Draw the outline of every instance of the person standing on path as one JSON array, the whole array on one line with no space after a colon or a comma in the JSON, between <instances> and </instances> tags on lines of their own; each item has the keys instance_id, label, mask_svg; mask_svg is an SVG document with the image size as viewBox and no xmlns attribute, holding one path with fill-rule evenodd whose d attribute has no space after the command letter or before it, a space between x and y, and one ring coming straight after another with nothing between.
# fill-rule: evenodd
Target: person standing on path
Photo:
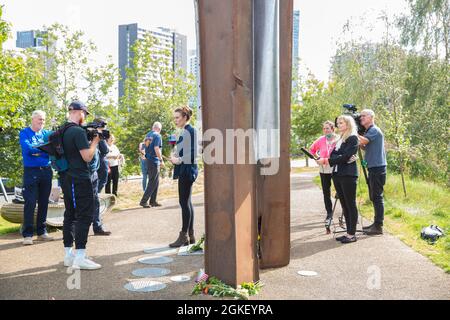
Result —
<instances>
[{"instance_id":1,"label":"person standing on path","mask_svg":"<svg viewBox=\"0 0 450 320\"><path fill-rule=\"evenodd\" d=\"M358 136L359 140L362 147L365 151L365 160L367 164L369 175L368 179L369 183L370 198L373 202L375 215L374 222L372 225L362 228L366 235L379 235L383 234L384 211L384 198L383 194L386 181L387 169L386 153L384 143L384 136L380 128L375 125L375 114L371 109L366 109L361 112L361 123L366 129L364 136Z\"/></svg>"},{"instance_id":2,"label":"person standing on path","mask_svg":"<svg viewBox=\"0 0 450 320\"><path fill-rule=\"evenodd\" d=\"M19 138L22 153L24 170L23 179L23 189L22 193L25 201L23 215L24 215L22 231L23 241L23 245L33 245L34 223L34 214L37 202L38 206L38 210L36 218L36 225L38 240L43 241L50 241L54 239L49 236L46 229L46 225L49 197L51 192L53 172L50 165L49 155L36 148L39 145L44 144L46 136L50 134L49 130L44 130L46 115L43 111L37 110L32 113L31 120L31 126L20 131Z\"/></svg>"},{"instance_id":3,"label":"person standing on path","mask_svg":"<svg viewBox=\"0 0 450 320\"><path fill-rule=\"evenodd\" d=\"M112 185L112 194L118 197L118 185L120 172L119 171L119 166L124 164L125 159L115 144L115 137L111 134L109 139L107 141L109 149L109 153L106 157L108 161L110 172L109 170L107 185L106 183L105 191L107 194L111 194L111 183Z\"/></svg>"},{"instance_id":4,"label":"person standing on path","mask_svg":"<svg viewBox=\"0 0 450 320\"><path fill-rule=\"evenodd\" d=\"M65 253L64 262L64 266L84 270L93 270L100 269L101 265L96 263L87 257L86 250L89 230L94 218L95 206L95 197L90 168L89 163L94 159L100 139L98 135L94 136L91 142L88 141L86 130L81 127L89 113L87 107L81 101L74 101L69 106L69 116L68 123L73 125L66 129L63 138L63 144L64 154L68 164L68 169L64 177L63 188L65 209L63 227L63 238ZM75 242L76 254L72 250L73 242Z\"/></svg>"},{"instance_id":5,"label":"person standing on path","mask_svg":"<svg viewBox=\"0 0 450 320\"><path fill-rule=\"evenodd\" d=\"M145 153L147 170L148 182L143 196L140 201L140 205L145 208L156 207L162 206L156 201L158 192L160 171L161 167L164 167L164 164L162 156L162 140L161 136L162 124L159 122L155 122L150 133L146 136L145 141ZM150 199L150 204L147 203Z\"/></svg>"},{"instance_id":6,"label":"person standing on path","mask_svg":"<svg viewBox=\"0 0 450 320\"><path fill-rule=\"evenodd\" d=\"M144 141L139 144L139 148L138 149L140 165L142 177L142 183L143 191L145 192L147 184L148 177L147 172L147 166L145 154L145 138Z\"/></svg>"},{"instance_id":7,"label":"person standing on path","mask_svg":"<svg viewBox=\"0 0 450 320\"><path fill-rule=\"evenodd\" d=\"M356 203L356 194L358 178L358 171L356 161L356 156L358 149L358 144L357 129L355 121L351 116L343 115L338 118L338 127L341 135L341 139L337 143L329 158L321 158L316 162L320 165L329 165L333 167L333 181L340 200L345 218L347 234L341 237L335 239L345 244L348 243L356 242L356 229L358 218L358 211Z\"/></svg>"},{"instance_id":8,"label":"person standing on path","mask_svg":"<svg viewBox=\"0 0 450 320\"><path fill-rule=\"evenodd\" d=\"M187 105L176 109L174 113L174 118L176 126L183 129L182 133L177 142L176 154L173 154L170 159L171 163L175 165L173 178L178 180L179 203L182 210L182 228L177 240L169 245L171 247L180 247L186 245L195 243L194 228L194 210L191 197L193 184L198 176L197 153L198 147L197 134L197 130L189 124L192 115L192 111Z\"/></svg>"},{"instance_id":9,"label":"person standing on path","mask_svg":"<svg viewBox=\"0 0 450 320\"><path fill-rule=\"evenodd\" d=\"M329 158L336 145L336 143L339 137L334 133L335 127L334 123L330 121L326 121L323 125L323 131L324 135L315 141L312 145L310 149L310 153L318 156L324 158ZM327 213L325 221L326 225L330 225L333 218L333 207L331 199L332 168L328 165L320 165L319 168L325 207Z\"/></svg>"}]
</instances>

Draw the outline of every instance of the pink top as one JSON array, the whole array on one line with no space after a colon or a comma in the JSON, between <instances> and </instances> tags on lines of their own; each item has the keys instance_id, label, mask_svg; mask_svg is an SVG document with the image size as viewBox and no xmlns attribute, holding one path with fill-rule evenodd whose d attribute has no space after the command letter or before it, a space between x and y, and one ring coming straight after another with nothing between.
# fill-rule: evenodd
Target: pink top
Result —
<instances>
[{"instance_id":1,"label":"pink top","mask_svg":"<svg viewBox=\"0 0 450 320\"><path fill-rule=\"evenodd\" d=\"M336 140L334 136L330 143L329 141L328 143L326 136L322 136L314 142L310 149L310 154L311 152L314 156L315 155L319 154L320 158L329 158L336 145ZM323 165L325 166L320 166L321 172L322 173L331 173L331 167L327 165Z\"/></svg>"}]
</instances>

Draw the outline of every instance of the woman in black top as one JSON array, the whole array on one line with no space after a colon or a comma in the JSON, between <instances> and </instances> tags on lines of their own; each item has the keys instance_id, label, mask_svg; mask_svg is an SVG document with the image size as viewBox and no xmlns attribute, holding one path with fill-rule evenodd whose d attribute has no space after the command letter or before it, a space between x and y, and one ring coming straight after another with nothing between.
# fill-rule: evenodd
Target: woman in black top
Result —
<instances>
[{"instance_id":1,"label":"woman in black top","mask_svg":"<svg viewBox=\"0 0 450 320\"><path fill-rule=\"evenodd\" d=\"M170 161L175 165L173 178L178 180L179 201L182 211L182 229L177 240L169 245L171 247L178 247L195 243L194 230L194 211L191 198L193 184L198 176L197 155L197 134L196 129L192 127L189 122L192 115L192 111L189 107L186 106L175 109L174 116L175 123L178 128L183 128L183 131L178 140L177 145L177 153L171 157Z\"/></svg>"},{"instance_id":2,"label":"woman in black top","mask_svg":"<svg viewBox=\"0 0 450 320\"><path fill-rule=\"evenodd\" d=\"M340 201L343 208L347 230L347 234L341 237L335 239L344 243L357 242L355 235L358 216L356 201L356 192L358 176L358 171L356 161L356 156L358 149L358 141L356 123L352 117L344 115L339 117L337 121L338 127L341 134L341 138L337 143L335 148L328 159L323 157L317 161L320 165L329 164L333 169L333 181Z\"/></svg>"}]
</instances>

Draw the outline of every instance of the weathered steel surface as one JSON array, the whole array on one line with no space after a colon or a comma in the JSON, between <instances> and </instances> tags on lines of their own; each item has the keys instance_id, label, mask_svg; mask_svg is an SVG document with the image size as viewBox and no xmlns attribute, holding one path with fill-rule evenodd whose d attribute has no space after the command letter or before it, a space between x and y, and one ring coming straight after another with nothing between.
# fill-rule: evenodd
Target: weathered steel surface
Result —
<instances>
[{"instance_id":1,"label":"weathered steel surface","mask_svg":"<svg viewBox=\"0 0 450 320\"><path fill-rule=\"evenodd\" d=\"M221 131L226 138L226 129L249 129L253 127L252 97L253 93L252 52L252 0L198 0L200 41L203 131L213 128ZM256 254L256 242L257 236L255 187L256 183L255 165L246 163L241 165L225 164L205 165L205 216L206 238L205 267L208 274L219 278L229 284L235 286L243 282L258 280L258 260ZM251 152L252 144L246 144L246 151ZM227 154L224 150L225 159Z\"/></svg>"},{"instance_id":2,"label":"weathered steel surface","mask_svg":"<svg viewBox=\"0 0 450 320\"><path fill-rule=\"evenodd\" d=\"M282 267L288 265L290 261L290 150L290 130L291 124L290 119L291 101L292 69L293 0L280 0L280 7L280 124L281 129L280 136L280 145L281 153L279 161L279 170L276 175L266 176L262 176L258 175L258 215L262 218L261 229L261 249L260 268L269 268Z\"/></svg>"}]
</instances>

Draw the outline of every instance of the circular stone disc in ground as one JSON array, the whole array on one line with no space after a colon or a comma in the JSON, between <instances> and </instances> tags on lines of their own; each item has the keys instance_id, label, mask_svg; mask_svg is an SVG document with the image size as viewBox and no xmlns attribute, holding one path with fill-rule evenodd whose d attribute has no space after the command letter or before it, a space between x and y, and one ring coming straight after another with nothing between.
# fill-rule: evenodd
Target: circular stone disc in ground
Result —
<instances>
[{"instance_id":1,"label":"circular stone disc in ground","mask_svg":"<svg viewBox=\"0 0 450 320\"><path fill-rule=\"evenodd\" d=\"M173 262L173 258L160 256L155 256L151 257L144 257L138 260L139 262L143 264L154 265L167 264Z\"/></svg>"},{"instance_id":2,"label":"circular stone disc in ground","mask_svg":"<svg viewBox=\"0 0 450 320\"><path fill-rule=\"evenodd\" d=\"M169 247L163 247L159 248L148 248L144 249L144 253L150 254L154 254L156 253L159 255L165 255L176 254L178 253L178 249L174 249Z\"/></svg>"},{"instance_id":3,"label":"circular stone disc in ground","mask_svg":"<svg viewBox=\"0 0 450 320\"><path fill-rule=\"evenodd\" d=\"M166 284L159 282L148 280L141 280L137 281L134 281L130 282L123 287L129 291L136 292L152 292L161 290L165 288Z\"/></svg>"},{"instance_id":4,"label":"circular stone disc in ground","mask_svg":"<svg viewBox=\"0 0 450 320\"><path fill-rule=\"evenodd\" d=\"M186 282L191 280L191 277L190 276L182 275L177 275L179 276L174 276L170 278L171 281L176 282Z\"/></svg>"},{"instance_id":5,"label":"circular stone disc in ground","mask_svg":"<svg viewBox=\"0 0 450 320\"><path fill-rule=\"evenodd\" d=\"M132 273L134 276L141 277L152 278L165 276L171 273L171 271L167 269L161 268L141 268L143 269L138 269L133 271Z\"/></svg>"},{"instance_id":6,"label":"circular stone disc in ground","mask_svg":"<svg viewBox=\"0 0 450 320\"><path fill-rule=\"evenodd\" d=\"M318 273L313 271L298 271L298 274L301 276L307 277L311 277L318 276Z\"/></svg>"}]
</instances>

